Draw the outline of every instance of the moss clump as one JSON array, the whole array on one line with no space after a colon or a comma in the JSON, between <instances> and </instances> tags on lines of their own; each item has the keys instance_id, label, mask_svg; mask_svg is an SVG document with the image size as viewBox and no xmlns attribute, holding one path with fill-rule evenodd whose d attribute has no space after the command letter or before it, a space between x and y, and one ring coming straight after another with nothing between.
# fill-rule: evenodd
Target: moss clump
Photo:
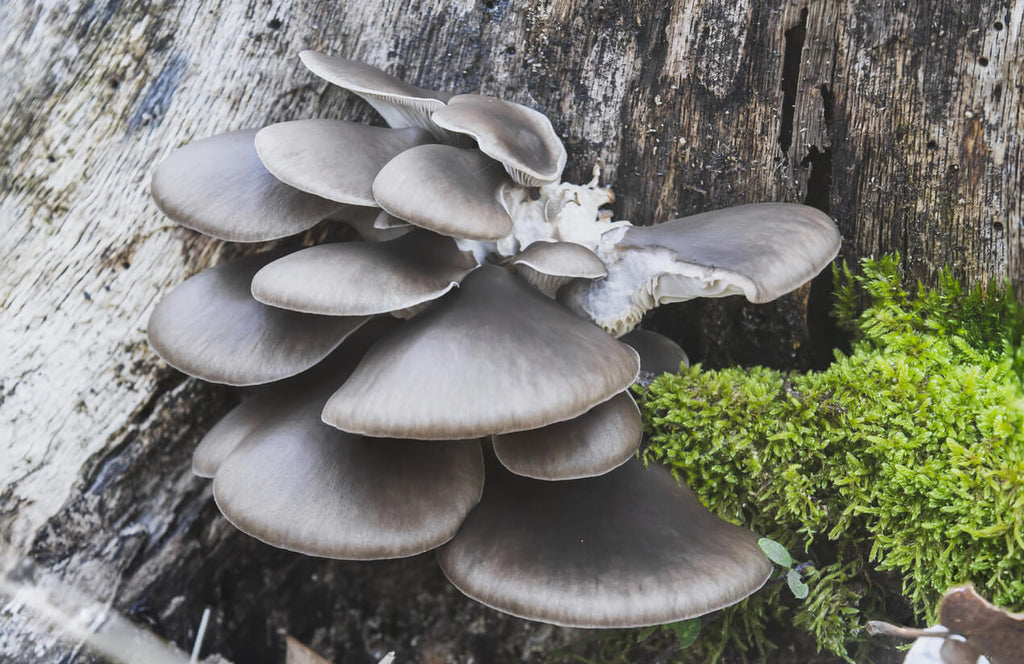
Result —
<instances>
[{"instance_id":1,"label":"moss clump","mask_svg":"<svg viewBox=\"0 0 1024 664\"><path fill-rule=\"evenodd\" d=\"M693 655L707 662L727 649L752 657L773 648L768 625L792 624L810 634L820 649L870 662L859 628L870 618L930 619L936 600L948 586L969 581L1001 607L1024 610L1024 351L1020 342L1024 324L1012 294L993 288L966 292L946 274L939 288L908 293L901 285L897 258L863 262L860 275L838 269L835 311L841 325L856 335L850 354L837 353L831 366L822 372L794 373L761 368L702 371L698 366L658 378L641 396L651 444L641 453L645 461L665 464L692 488L713 512L784 544L796 558L812 561L807 601L795 602L778 584L714 618L720 625L702 630L721 637L698 640Z\"/></svg>"}]
</instances>

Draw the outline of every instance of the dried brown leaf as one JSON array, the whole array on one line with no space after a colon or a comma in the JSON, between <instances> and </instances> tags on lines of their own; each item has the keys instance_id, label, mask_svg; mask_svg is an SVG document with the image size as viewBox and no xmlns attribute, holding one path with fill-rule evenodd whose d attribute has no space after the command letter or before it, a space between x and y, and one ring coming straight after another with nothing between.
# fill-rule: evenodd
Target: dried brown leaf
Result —
<instances>
[{"instance_id":1,"label":"dried brown leaf","mask_svg":"<svg viewBox=\"0 0 1024 664\"><path fill-rule=\"evenodd\" d=\"M1021 661L1024 656L1024 614L1010 613L993 605L977 594L972 586L967 585L949 589L939 603L939 622L953 633L964 636L968 645L977 653L986 655L995 664L1010 664Z\"/></svg>"},{"instance_id":2,"label":"dried brown leaf","mask_svg":"<svg viewBox=\"0 0 1024 664\"><path fill-rule=\"evenodd\" d=\"M290 635L286 637L286 664L331 664L331 663Z\"/></svg>"}]
</instances>

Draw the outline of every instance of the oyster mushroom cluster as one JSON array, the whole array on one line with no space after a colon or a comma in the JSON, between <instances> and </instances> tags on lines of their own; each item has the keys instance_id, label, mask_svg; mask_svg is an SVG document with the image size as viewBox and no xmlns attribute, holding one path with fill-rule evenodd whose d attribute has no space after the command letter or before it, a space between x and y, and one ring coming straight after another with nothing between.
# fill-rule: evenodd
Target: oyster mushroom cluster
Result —
<instances>
[{"instance_id":1,"label":"oyster mushroom cluster","mask_svg":"<svg viewBox=\"0 0 1024 664\"><path fill-rule=\"evenodd\" d=\"M302 120L213 136L176 149L153 175L152 192L160 208L178 223L205 234L234 242L262 242L290 236L328 219L350 222L365 240L262 253L220 264L181 283L154 309L148 330L151 347L173 367L211 382L262 388L218 422L193 455L196 474L213 478L214 497L223 514L242 531L275 546L320 557L370 559L410 556L435 549L443 571L459 590L490 607L526 618L577 627L622 627L665 623L700 615L736 602L761 587L772 571L753 534L715 518L663 469L645 469L633 458L643 435L639 412L628 390L640 374L675 370L686 357L673 342L633 328L646 310L666 302L739 293L756 302L771 300L809 280L836 255L840 237L830 218L800 205L758 204L710 212L649 227L635 227L598 209L614 199L595 179L584 186L559 182L567 154L546 116L524 106L477 94L452 95L414 87L366 64L307 51L299 56L312 73L367 100L391 127L369 126L331 119Z\"/></svg>"}]
</instances>

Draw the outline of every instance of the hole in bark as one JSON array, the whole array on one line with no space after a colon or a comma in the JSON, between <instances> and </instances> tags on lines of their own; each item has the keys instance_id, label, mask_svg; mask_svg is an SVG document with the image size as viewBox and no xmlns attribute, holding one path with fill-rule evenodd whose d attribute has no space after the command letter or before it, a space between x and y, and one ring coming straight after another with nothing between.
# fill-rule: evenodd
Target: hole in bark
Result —
<instances>
[{"instance_id":1,"label":"hole in bark","mask_svg":"<svg viewBox=\"0 0 1024 664\"><path fill-rule=\"evenodd\" d=\"M508 55L515 55L516 53L516 48L513 46L508 46L505 50L505 54Z\"/></svg>"},{"instance_id":2,"label":"hole in bark","mask_svg":"<svg viewBox=\"0 0 1024 664\"><path fill-rule=\"evenodd\" d=\"M279 29L282 25L282 21L275 17L268 21L267 26L271 29L275 30Z\"/></svg>"},{"instance_id":3,"label":"hole in bark","mask_svg":"<svg viewBox=\"0 0 1024 664\"><path fill-rule=\"evenodd\" d=\"M984 57L980 57L978 61L980 66L986 66L990 63L989 62L988 58L983 56Z\"/></svg>"},{"instance_id":4,"label":"hole in bark","mask_svg":"<svg viewBox=\"0 0 1024 664\"><path fill-rule=\"evenodd\" d=\"M806 8L801 11L800 22L785 32L785 45L781 86L783 96L782 117L779 138L780 149L786 154L792 143L794 117L802 50L806 35L806 27L808 12Z\"/></svg>"},{"instance_id":5,"label":"hole in bark","mask_svg":"<svg viewBox=\"0 0 1024 664\"><path fill-rule=\"evenodd\" d=\"M998 31L1002 30L1004 26L1002 22L998 21L997 21L993 24L993 28Z\"/></svg>"},{"instance_id":6,"label":"hole in bark","mask_svg":"<svg viewBox=\"0 0 1024 664\"><path fill-rule=\"evenodd\" d=\"M825 125L827 131L831 133L833 116L835 104L835 100L834 95L828 85L822 84L819 89L821 93Z\"/></svg>"},{"instance_id":7,"label":"hole in bark","mask_svg":"<svg viewBox=\"0 0 1024 664\"><path fill-rule=\"evenodd\" d=\"M46 158L49 163L53 163L57 160L56 159L53 155L47 155L47 157Z\"/></svg>"},{"instance_id":8,"label":"hole in bark","mask_svg":"<svg viewBox=\"0 0 1024 664\"><path fill-rule=\"evenodd\" d=\"M805 361L807 370L825 370L833 362L835 349L849 353L852 345L852 335L838 326L836 318L831 315L833 299L833 281L831 271L826 269L812 279L807 304L808 348L805 349Z\"/></svg>"},{"instance_id":9,"label":"hole in bark","mask_svg":"<svg viewBox=\"0 0 1024 664\"><path fill-rule=\"evenodd\" d=\"M830 212L830 191L832 180L832 158L831 149L827 148L820 152L817 146L812 146L807 155L801 162L801 166L809 169L807 192L804 203L826 213Z\"/></svg>"},{"instance_id":10,"label":"hole in bark","mask_svg":"<svg viewBox=\"0 0 1024 664\"><path fill-rule=\"evenodd\" d=\"M118 89L120 85L120 81L116 78L111 78L108 82L109 87L114 90Z\"/></svg>"},{"instance_id":11,"label":"hole in bark","mask_svg":"<svg viewBox=\"0 0 1024 664\"><path fill-rule=\"evenodd\" d=\"M926 145L927 149L930 150L936 150L937 148L937 142L934 140L929 140Z\"/></svg>"},{"instance_id":12,"label":"hole in bark","mask_svg":"<svg viewBox=\"0 0 1024 664\"><path fill-rule=\"evenodd\" d=\"M993 98L996 103L999 103L1001 99L1002 89L1002 83L997 83L993 89Z\"/></svg>"},{"instance_id":13,"label":"hole in bark","mask_svg":"<svg viewBox=\"0 0 1024 664\"><path fill-rule=\"evenodd\" d=\"M992 225L993 230L997 232L1002 232L1003 230L1003 224L1000 222L994 222Z\"/></svg>"}]
</instances>

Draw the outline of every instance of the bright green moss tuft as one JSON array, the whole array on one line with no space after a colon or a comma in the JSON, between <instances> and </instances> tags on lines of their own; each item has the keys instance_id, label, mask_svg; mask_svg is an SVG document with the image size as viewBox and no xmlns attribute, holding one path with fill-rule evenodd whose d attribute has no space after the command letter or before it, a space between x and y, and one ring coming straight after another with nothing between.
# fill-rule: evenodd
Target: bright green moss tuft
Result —
<instances>
[{"instance_id":1,"label":"bright green moss tuft","mask_svg":"<svg viewBox=\"0 0 1024 664\"><path fill-rule=\"evenodd\" d=\"M640 395L651 442L642 454L645 461L665 464L694 490L714 513L782 543L797 559L813 561L809 598L799 603L775 585L715 618L719 627L707 629L694 647L699 662L727 649L755 656L773 648L766 625L791 624L809 633L820 648L868 662L859 630L868 618L891 618L908 607L920 618L931 618L936 601L947 587L970 580L999 606L1024 610L1024 350L1021 343L1024 321L1011 293L992 288L966 292L947 274L938 289L919 289L912 295L901 287L896 257L864 262L857 277L844 267L836 272L836 314L842 326L856 334L850 355L837 353L833 364L822 372L792 373L760 368L705 371L696 366L658 379Z\"/></svg>"}]
</instances>

